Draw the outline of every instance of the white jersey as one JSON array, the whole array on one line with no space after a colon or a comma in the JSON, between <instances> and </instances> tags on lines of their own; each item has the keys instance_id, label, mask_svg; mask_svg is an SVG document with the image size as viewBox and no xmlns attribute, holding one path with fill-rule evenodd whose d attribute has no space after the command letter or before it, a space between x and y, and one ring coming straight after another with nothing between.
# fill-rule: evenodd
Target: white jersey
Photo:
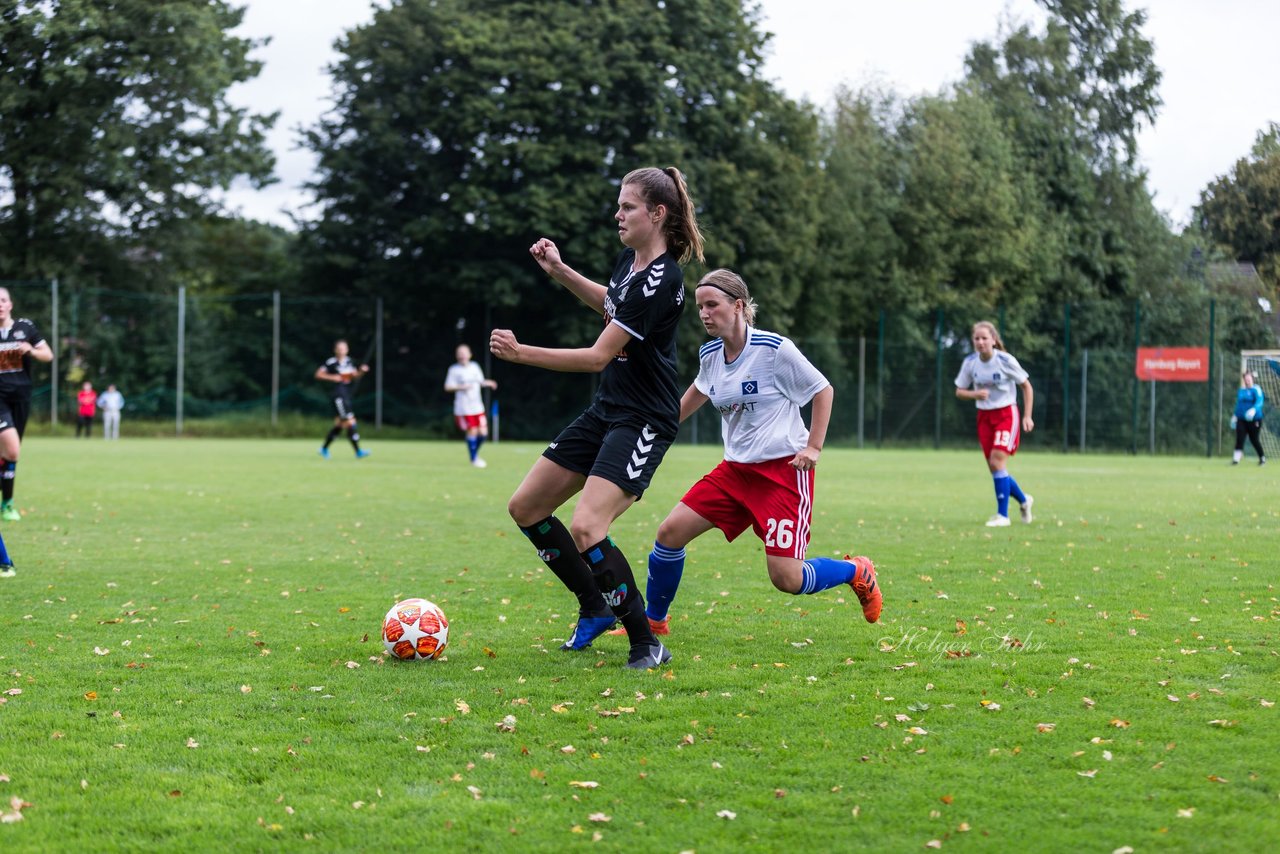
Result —
<instances>
[{"instance_id":1,"label":"white jersey","mask_svg":"<svg viewBox=\"0 0 1280 854\"><path fill-rule=\"evenodd\" d=\"M483 415L485 411L482 395L483 371L476 362L471 361L464 365L456 363L449 368L444 386L464 386L455 392L454 411L455 416Z\"/></svg>"},{"instance_id":2,"label":"white jersey","mask_svg":"<svg viewBox=\"0 0 1280 854\"><path fill-rule=\"evenodd\" d=\"M977 408L981 410L999 409L1016 404L1016 388L1028 379L1028 375L1013 355L1000 350L994 350L991 360L984 362L976 352L966 357L955 380L956 387L961 389L988 390L990 396L985 400L975 400Z\"/></svg>"},{"instance_id":3,"label":"white jersey","mask_svg":"<svg viewBox=\"0 0 1280 854\"><path fill-rule=\"evenodd\" d=\"M703 344L699 351L700 368L694 384L721 413L725 459L731 462L748 463L763 462L792 456L806 446L810 434L801 417L800 408L829 385L828 380L812 365L791 340L780 335L747 327L747 343L732 363L726 363L722 338Z\"/></svg>"}]
</instances>

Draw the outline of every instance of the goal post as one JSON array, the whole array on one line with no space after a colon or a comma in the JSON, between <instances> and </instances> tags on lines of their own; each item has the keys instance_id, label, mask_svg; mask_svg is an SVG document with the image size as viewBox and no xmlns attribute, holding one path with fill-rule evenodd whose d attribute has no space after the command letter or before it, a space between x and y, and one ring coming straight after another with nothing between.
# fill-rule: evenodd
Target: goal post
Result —
<instances>
[{"instance_id":1,"label":"goal post","mask_svg":"<svg viewBox=\"0 0 1280 854\"><path fill-rule=\"evenodd\" d=\"M1260 436L1264 450L1269 456L1280 457L1280 415L1275 408L1280 405L1280 350L1243 350L1241 354L1240 375L1247 371L1253 374L1255 383L1263 393L1264 416L1260 432Z\"/></svg>"}]
</instances>

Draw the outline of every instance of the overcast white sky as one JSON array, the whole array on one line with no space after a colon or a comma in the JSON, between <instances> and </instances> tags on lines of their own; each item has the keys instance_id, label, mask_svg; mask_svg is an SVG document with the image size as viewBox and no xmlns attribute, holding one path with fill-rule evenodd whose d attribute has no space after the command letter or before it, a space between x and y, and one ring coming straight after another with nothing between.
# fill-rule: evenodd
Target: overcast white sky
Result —
<instances>
[{"instance_id":1,"label":"overcast white sky","mask_svg":"<svg viewBox=\"0 0 1280 854\"><path fill-rule=\"evenodd\" d=\"M1155 42L1157 63L1165 74L1159 91L1165 103L1154 127L1143 131L1139 149L1157 205L1177 225L1184 224L1202 189L1247 154L1257 134L1270 121L1280 121L1280 52L1273 43L1280 28L1280 2L1267 0L1128 0L1126 7L1148 9L1147 36ZM838 84L856 88L872 80L905 96L936 91L961 77L963 58L971 41L994 38L1002 17L1041 23L1044 14L1033 0L761 0L764 29L775 34L764 73L791 96L826 106ZM279 183L259 192L239 186L228 195L228 205L248 216L288 226L290 213L309 219L302 184L312 177L314 158L297 147L297 127L312 124L328 105L329 82L324 68L338 57L331 47L344 31L373 19L373 0L238 0L249 7L239 35L274 39L255 55L267 64L259 78L232 91L232 100L259 112L282 111L269 142L277 154Z\"/></svg>"}]
</instances>

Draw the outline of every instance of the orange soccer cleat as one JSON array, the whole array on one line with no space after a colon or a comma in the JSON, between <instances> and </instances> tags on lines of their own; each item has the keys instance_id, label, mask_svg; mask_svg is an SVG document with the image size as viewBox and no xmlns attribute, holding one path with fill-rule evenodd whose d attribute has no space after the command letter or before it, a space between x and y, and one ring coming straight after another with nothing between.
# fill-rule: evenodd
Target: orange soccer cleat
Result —
<instances>
[{"instance_id":1,"label":"orange soccer cleat","mask_svg":"<svg viewBox=\"0 0 1280 854\"><path fill-rule=\"evenodd\" d=\"M656 636L664 636L670 634L669 625L669 615L660 621L656 621L648 617L651 631ZM609 635L619 636L627 634L625 627L618 627L608 632Z\"/></svg>"},{"instance_id":2,"label":"orange soccer cleat","mask_svg":"<svg viewBox=\"0 0 1280 854\"><path fill-rule=\"evenodd\" d=\"M877 579L874 564L870 559L864 556L849 557L847 554L843 559L851 563L856 567L854 578L849 582L861 605L865 619L870 623L876 623L881 615L882 605L882 595L877 583Z\"/></svg>"}]
</instances>

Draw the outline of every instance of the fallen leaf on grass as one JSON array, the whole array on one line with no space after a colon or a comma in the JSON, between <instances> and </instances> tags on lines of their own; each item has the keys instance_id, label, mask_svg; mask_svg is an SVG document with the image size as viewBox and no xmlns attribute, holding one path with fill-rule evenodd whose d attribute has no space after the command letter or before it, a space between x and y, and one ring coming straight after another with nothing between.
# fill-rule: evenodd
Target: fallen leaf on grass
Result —
<instances>
[{"instance_id":1,"label":"fallen leaf on grass","mask_svg":"<svg viewBox=\"0 0 1280 854\"><path fill-rule=\"evenodd\" d=\"M918 726L914 726L910 728L909 727L908 732L914 735L918 735L923 736L928 734L928 731Z\"/></svg>"},{"instance_id":2,"label":"fallen leaf on grass","mask_svg":"<svg viewBox=\"0 0 1280 854\"><path fill-rule=\"evenodd\" d=\"M1127 728L1131 725L1129 721L1116 718L1110 721L1110 725L1117 728Z\"/></svg>"},{"instance_id":3,"label":"fallen leaf on grass","mask_svg":"<svg viewBox=\"0 0 1280 854\"><path fill-rule=\"evenodd\" d=\"M599 783L595 781L570 781L569 786L574 788L585 789L594 789L599 787Z\"/></svg>"},{"instance_id":4,"label":"fallen leaf on grass","mask_svg":"<svg viewBox=\"0 0 1280 854\"><path fill-rule=\"evenodd\" d=\"M1223 728L1228 728L1235 725L1235 721L1233 721L1222 719L1216 719L1208 722L1210 726L1217 726Z\"/></svg>"},{"instance_id":5,"label":"fallen leaf on grass","mask_svg":"<svg viewBox=\"0 0 1280 854\"><path fill-rule=\"evenodd\" d=\"M1038 732L1043 733L1052 732L1056 727L1056 723L1039 723L1035 725Z\"/></svg>"},{"instance_id":6,"label":"fallen leaf on grass","mask_svg":"<svg viewBox=\"0 0 1280 854\"><path fill-rule=\"evenodd\" d=\"M467 791L472 795L473 799L478 800L482 800L482 791L478 788L472 785L467 786Z\"/></svg>"},{"instance_id":7,"label":"fallen leaf on grass","mask_svg":"<svg viewBox=\"0 0 1280 854\"><path fill-rule=\"evenodd\" d=\"M925 843L924 847L932 849L939 849L943 846L941 840L934 839Z\"/></svg>"},{"instance_id":8,"label":"fallen leaf on grass","mask_svg":"<svg viewBox=\"0 0 1280 854\"><path fill-rule=\"evenodd\" d=\"M503 718L503 720L495 724L496 728L501 732L514 732L516 727L516 718L512 715L508 715Z\"/></svg>"},{"instance_id":9,"label":"fallen leaf on grass","mask_svg":"<svg viewBox=\"0 0 1280 854\"><path fill-rule=\"evenodd\" d=\"M1222 778L1215 774L1210 774L1212 775L1208 775L1206 779L1212 782L1225 784L1229 782L1226 778Z\"/></svg>"},{"instance_id":10,"label":"fallen leaf on grass","mask_svg":"<svg viewBox=\"0 0 1280 854\"><path fill-rule=\"evenodd\" d=\"M186 747L190 749L196 749L200 746L198 742L193 738L189 737L186 742Z\"/></svg>"},{"instance_id":11,"label":"fallen leaf on grass","mask_svg":"<svg viewBox=\"0 0 1280 854\"><path fill-rule=\"evenodd\" d=\"M1082 700L1083 703L1086 707L1091 709L1095 707L1096 703L1094 700L1088 697L1083 697Z\"/></svg>"},{"instance_id":12,"label":"fallen leaf on grass","mask_svg":"<svg viewBox=\"0 0 1280 854\"><path fill-rule=\"evenodd\" d=\"M98 699L98 695L96 691L90 691L83 695L85 700L91 701L95 701ZM14 689L9 693L21 693L20 689Z\"/></svg>"},{"instance_id":13,"label":"fallen leaf on grass","mask_svg":"<svg viewBox=\"0 0 1280 854\"><path fill-rule=\"evenodd\" d=\"M593 813L588 816L588 820L594 822L610 822L612 817L606 814L597 812L598 813Z\"/></svg>"},{"instance_id":14,"label":"fallen leaf on grass","mask_svg":"<svg viewBox=\"0 0 1280 854\"><path fill-rule=\"evenodd\" d=\"M1077 772L1078 776L1090 778L1094 778L1098 772L1098 769L1091 769L1086 771Z\"/></svg>"},{"instance_id":15,"label":"fallen leaf on grass","mask_svg":"<svg viewBox=\"0 0 1280 854\"><path fill-rule=\"evenodd\" d=\"M1183 809L1181 808L1177 810L1177 817L1182 818L1189 818L1193 817L1195 810L1194 806L1193 808L1187 808Z\"/></svg>"},{"instance_id":16,"label":"fallen leaf on grass","mask_svg":"<svg viewBox=\"0 0 1280 854\"><path fill-rule=\"evenodd\" d=\"M357 662L353 661L347 661L345 665L347 669L358 669L361 665Z\"/></svg>"},{"instance_id":17,"label":"fallen leaf on grass","mask_svg":"<svg viewBox=\"0 0 1280 854\"><path fill-rule=\"evenodd\" d=\"M21 797L14 796L9 801L10 809L6 811L0 812L0 823L8 824L23 820L22 810L26 807L32 806L32 804L24 801Z\"/></svg>"},{"instance_id":18,"label":"fallen leaf on grass","mask_svg":"<svg viewBox=\"0 0 1280 854\"><path fill-rule=\"evenodd\" d=\"M100 656L104 656L110 653L110 649L95 646L93 650L94 654Z\"/></svg>"},{"instance_id":19,"label":"fallen leaf on grass","mask_svg":"<svg viewBox=\"0 0 1280 854\"><path fill-rule=\"evenodd\" d=\"M981 706L989 711L999 711L1001 708L1000 704L986 699L980 701Z\"/></svg>"},{"instance_id":20,"label":"fallen leaf on grass","mask_svg":"<svg viewBox=\"0 0 1280 854\"><path fill-rule=\"evenodd\" d=\"M721 810L716 813L717 817L728 820L732 820L736 819L737 815L735 812L725 809L726 810Z\"/></svg>"},{"instance_id":21,"label":"fallen leaf on grass","mask_svg":"<svg viewBox=\"0 0 1280 854\"><path fill-rule=\"evenodd\" d=\"M569 702L553 704L551 707L552 711L559 714L567 713L569 711L569 707L573 705L573 702L569 701Z\"/></svg>"},{"instance_id":22,"label":"fallen leaf on grass","mask_svg":"<svg viewBox=\"0 0 1280 854\"><path fill-rule=\"evenodd\" d=\"M572 754L576 752L576 748L572 745L565 745L564 747L560 748L560 752L567 754Z\"/></svg>"},{"instance_id":23,"label":"fallen leaf on grass","mask_svg":"<svg viewBox=\"0 0 1280 854\"><path fill-rule=\"evenodd\" d=\"M468 703L461 699L455 699L455 707L458 712L465 715L470 713L471 709Z\"/></svg>"},{"instance_id":24,"label":"fallen leaf on grass","mask_svg":"<svg viewBox=\"0 0 1280 854\"><path fill-rule=\"evenodd\" d=\"M1260 703L1262 707L1270 708L1275 706L1275 702L1260 698Z\"/></svg>"}]
</instances>

